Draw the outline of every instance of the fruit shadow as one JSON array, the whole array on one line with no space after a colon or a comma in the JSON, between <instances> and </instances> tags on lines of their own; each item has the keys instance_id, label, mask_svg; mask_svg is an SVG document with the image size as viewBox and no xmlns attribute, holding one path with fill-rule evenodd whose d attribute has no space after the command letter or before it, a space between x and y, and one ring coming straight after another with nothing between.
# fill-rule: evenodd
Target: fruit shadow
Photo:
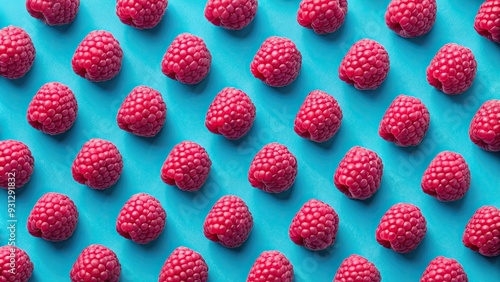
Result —
<instances>
[{"instance_id":1,"label":"fruit shadow","mask_svg":"<svg viewBox=\"0 0 500 282\"><path fill-rule=\"evenodd\" d=\"M401 257L406 260L412 262L419 262L423 264L425 263L424 261L425 255L426 253L430 253L432 246L430 242L431 239L432 241L433 234L427 230L427 232L424 238L414 251L404 254L400 254ZM393 252L392 250L388 249L386 250L389 251Z\"/></svg>"}]
</instances>

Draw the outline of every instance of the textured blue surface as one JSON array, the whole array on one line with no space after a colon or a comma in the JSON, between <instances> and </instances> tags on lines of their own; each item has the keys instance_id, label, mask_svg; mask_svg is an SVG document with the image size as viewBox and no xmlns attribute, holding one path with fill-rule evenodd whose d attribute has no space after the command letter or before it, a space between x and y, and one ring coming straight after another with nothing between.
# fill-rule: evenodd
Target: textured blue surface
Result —
<instances>
[{"instance_id":1,"label":"textured blue surface","mask_svg":"<svg viewBox=\"0 0 500 282\"><path fill-rule=\"evenodd\" d=\"M473 145L468 138L468 125L477 108L486 100L500 97L500 47L476 34L472 27L475 14L482 1L438 0L438 17L434 28L428 35L415 39L402 39L385 27L383 15L389 1L350 1L346 22L334 35L320 36L299 26L295 19L299 0L261 0L257 17L245 30L235 32L223 30L208 23L203 16L204 0L171 0L163 21L153 30L141 31L122 24L115 15L114 1L84 0L75 22L68 26L50 27L30 17L24 7L24 1L0 0L0 27L12 24L23 28L32 36L37 52L34 67L24 78L12 82L0 77L0 139L16 139L25 142L31 149L36 160L35 171L29 184L17 191L18 245L27 251L36 266L32 281L68 281L71 266L82 249L92 243L104 244L116 252L122 264L122 281L155 281L165 260L174 248L183 245L200 252L208 262L210 281L243 281L256 257L264 250L276 249L282 251L294 264L296 281L331 281L340 262L352 253L363 255L376 264L385 281L417 281L429 261L439 255L455 258L462 263L472 282L500 281L500 258L484 258L461 245L461 238L466 222L477 208L483 205L500 205L500 155L486 152ZM31 128L26 121L25 112L32 97L41 85L50 81L60 81L73 89L79 104L78 118L73 128L61 136L51 137ZM85 80L72 73L70 62L74 50L84 36L94 29L107 29L120 41L125 54L121 73L112 81L96 84ZM71 163L84 142L95 136L116 143L124 158L124 170L118 185L104 192L95 191L74 182L70 170ZM379 152L385 166L382 186L373 198L363 202L349 200L333 187L332 175L340 160L350 147L360 145ZM389 103L400 93L419 97L428 107L431 114L431 125L427 136L419 147L402 149L384 141L377 135L378 124ZM479 66L477 78L469 91L459 97L449 97L429 86L425 78L425 68L438 49L448 41L462 44L474 50ZM211 134L204 126L204 115L215 94L225 86L235 86L249 94L257 107L257 118L251 132L240 141L229 141L220 136ZM300 78L286 88L272 89L251 76L248 65L263 40L272 35L290 37L304 55ZM376 91L360 92L339 80L337 69L348 48L360 38L376 39L385 46L391 57L391 70L385 83ZM38 198L50 190L67 194L75 201L80 212L79 224L73 237L63 243L52 243L29 236L25 224L29 212ZM216 200L227 193L243 197L254 215L255 225L247 242L239 249L229 250L204 238L202 228L204 218ZM122 100L136 85L147 85L162 92L168 108L167 122L161 133L154 139L140 138L120 130L116 124L115 117ZM409 202L419 206L428 220L428 234L418 249L407 255L397 254L376 244L374 232L384 211L397 202ZM285 144L298 157L299 173L295 184L290 191L281 195L271 195L252 188L247 181L247 170L254 155L264 144L275 141ZM296 211L312 197L329 203L340 215L340 228L335 245L327 251L314 253L293 244L288 237L288 226ZM184 31L203 37L213 56L212 69L208 77L197 86L186 86L165 77L160 70L160 62L167 47L174 37ZM471 189L465 198L455 203L441 203L420 191L420 179L431 159L443 149L461 153L470 164L472 179ZM207 149L213 161L212 173L207 183L198 193L187 193L164 184L159 177L160 168L172 146L186 139L196 141ZM115 230L115 221L121 207L130 196L139 192L147 192L160 200L168 214L166 229L157 241L145 246L138 245L119 236ZM331 94L339 101L344 113L343 124L336 137L328 143L319 145L300 138L293 131L293 119L305 96L313 89L321 89ZM6 191L0 191L0 217L2 224L6 224ZM7 228L0 229L0 245L6 244Z\"/></svg>"}]
</instances>

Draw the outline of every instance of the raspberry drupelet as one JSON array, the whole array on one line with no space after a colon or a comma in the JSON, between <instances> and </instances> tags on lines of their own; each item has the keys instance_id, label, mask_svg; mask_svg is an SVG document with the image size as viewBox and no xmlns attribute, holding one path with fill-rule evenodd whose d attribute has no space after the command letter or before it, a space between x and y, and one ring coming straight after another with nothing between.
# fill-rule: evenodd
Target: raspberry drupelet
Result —
<instances>
[{"instance_id":1,"label":"raspberry drupelet","mask_svg":"<svg viewBox=\"0 0 500 282\"><path fill-rule=\"evenodd\" d=\"M118 282L120 277L121 269L121 265L116 254L110 249L102 245L97 244L93 244L82 250L82 251L73 265L70 274L71 282L87 282L94 281L98 282L102 281L111 282Z\"/></svg>"},{"instance_id":2,"label":"raspberry drupelet","mask_svg":"<svg viewBox=\"0 0 500 282\"><path fill-rule=\"evenodd\" d=\"M255 261L251 268L246 281L249 282L263 282L270 281L291 282L293 281L294 275L293 265L291 263L285 255L278 251L263 251Z\"/></svg>"},{"instance_id":3,"label":"raspberry drupelet","mask_svg":"<svg viewBox=\"0 0 500 282\"><path fill-rule=\"evenodd\" d=\"M207 20L213 24L229 30L240 30L249 25L250 23L255 17L258 7L258 0L208 0L205 9L204 14Z\"/></svg>"},{"instance_id":4,"label":"raspberry drupelet","mask_svg":"<svg viewBox=\"0 0 500 282\"><path fill-rule=\"evenodd\" d=\"M158 282L188 281L199 282L206 282L208 279L208 271L209 269L203 257L197 252L186 247L178 247L171 253L165 262L160 272Z\"/></svg>"},{"instance_id":5,"label":"raspberry drupelet","mask_svg":"<svg viewBox=\"0 0 500 282\"><path fill-rule=\"evenodd\" d=\"M379 282L382 280L381 275L379 271L373 263L369 261L365 258L359 255L353 254L343 260L337 271L333 280L333 282L373 282Z\"/></svg>"},{"instance_id":6,"label":"raspberry drupelet","mask_svg":"<svg viewBox=\"0 0 500 282\"><path fill-rule=\"evenodd\" d=\"M437 8L436 0L392 0L388 6L385 15L385 21L387 26L396 33L402 37L408 38L421 36L429 32L432 28L436 20Z\"/></svg>"},{"instance_id":7,"label":"raspberry drupelet","mask_svg":"<svg viewBox=\"0 0 500 282\"><path fill-rule=\"evenodd\" d=\"M167 8L168 4L168 0L117 0L116 7L116 13L122 23L133 27L139 29L149 29L153 28L159 24L163 17Z\"/></svg>"},{"instance_id":8,"label":"raspberry drupelet","mask_svg":"<svg viewBox=\"0 0 500 282\"><path fill-rule=\"evenodd\" d=\"M469 131L469 136L472 142L481 148L487 151L496 152L500 151L500 100L490 100L483 103L474 116L470 124Z\"/></svg>"},{"instance_id":9,"label":"raspberry drupelet","mask_svg":"<svg viewBox=\"0 0 500 282\"><path fill-rule=\"evenodd\" d=\"M0 29L0 76L10 79L18 79L24 76L32 67L35 59L36 51L31 38L26 31L19 27L12 26L8 26Z\"/></svg>"},{"instance_id":10,"label":"raspberry drupelet","mask_svg":"<svg viewBox=\"0 0 500 282\"><path fill-rule=\"evenodd\" d=\"M30 150L27 145L19 141L13 140L0 141L0 187L6 189L19 188L28 183L34 170L34 163L35 161Z\"/></svg>"},{"instance_id":11,"label":"raspberry drupelet","mask_svg":"<svg viewBox=\"0 0 500 282\"><path fill-rule=\"evenodd\" d=\"M459 262L454 259L448 258L442 256L438 256L429 263L421 277L420 282L440 281L445 282L468 282L468 278L462 266Z\"/></svg>"},{"instance_id":12,"label":"raspberry drupelet","mask_svg":"<svg viewBox=\"0 0 500 282\"><path fill-rule=\"evenodd\" d=\"M42 21L46 24L52 26L68 24L72 22L76 17L79 10L80 0L26 0L26 6L27 10L31 16Z\"/></svg>"},{"instance_id":13,"label":"raspberry drupelet","mask_svg":"<svg viewBox=\"0 0 500 282\"><path fill-rule=\"evenodd\" d=\"M297 21L302 26L311 29L318 34L322 34L333 33L341 27L345 20L348 9L348 0L303 0L301 1L297 15Z\"/></svg>"}]
</instances>

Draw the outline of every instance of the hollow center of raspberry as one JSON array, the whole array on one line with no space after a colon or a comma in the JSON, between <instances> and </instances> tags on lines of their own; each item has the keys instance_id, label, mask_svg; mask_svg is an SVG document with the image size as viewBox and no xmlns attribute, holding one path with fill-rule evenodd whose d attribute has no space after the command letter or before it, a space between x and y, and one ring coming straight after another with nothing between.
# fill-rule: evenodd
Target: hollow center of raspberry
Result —
<instances>
[{"instance_id":1,"label":"hollow center of raspberry","mask_svg":"<svg viewBox=\"0 0 500 282\"><path fill-rule=\"evenodd\" d=\"M219 26L221 25L221 21L219 17L217 17L213 19L212 18L211 23L214 24L215 26Z\"/></svg>"},{"instance_id":2,"label":"hollow center of raspberry","mask_svg":"<svg viewBox=\"0 0 500 282\"><path fill-rule=\"evenodd\" d=\"M341 185L339 188L340 191L350 198L354 197L353 196L351 192L349 191L349 187L345 185Z\"/></svg>"},{"instance_id":3,"label":"hollow center of raspberry","mask_svg":"<svg viewBox=\"0 0 500 282\"><path fill-rule=\"evenodd\" d=\"M41 130L42 126L43 126L42 123L38 122L40 121L34 120L30 120L29 122L32 127L38 130Z\"/></svg>"},{"instance_id":4,"label":"hollow center of raspberry","mask_svg":"<svg viewBox=\"0 0 500 282\"><path fill-rule=\"evenodd\" d=\"M308 131L304 131L306 132L302 132L298 133L299 136L304 138L309 139L311 138L310 132Z\"/></svg>"},{"instance_id":5,"label":"hollow center of raspberry","mask_svg":"<svg viewBox=\"0 0 500 282\"><path fill-rule=\"evenodd\" d=\"M380 240L379 242L383 247L387 248L391 248L391 243L389 241L385 240Z\"/></svg>"},{"instance_id":6,"label":"hollow center of raspberry","mask_svg":"<svg viewBox=\"0 0 500 282\"><path fill-rule=\"evenodd\" d=\"M392 26L391 26L394 31L399 34L402 30L403 32L403 29L400 24L399 22L395 22L397 23L393 23Z\"/></svg>"},{"instance_id":7,"label":"hollow center of raspberry","mask_svg":"<svg viewBox=\"0 0 500 282\"><path fill-rule=\"evenodd\" d=\"M440 90L444 89L443 88L442 82L437 79L434 79L432 83L431 83L436 89Z\"/></svg>"},{"instance_id":8,"label":"hollow center of raspberry","mask_svg":"<svg viewBox=\"0 0 500 282\"><path fill-rule=\"evenodd\" d=\"M176 73L172 71L165 74L165 75L170 78L174 80L177 80L176 75Z\"/></svg>"},{"instance_id":9,"label":"hollow center of raspberry","mask_svg":"<svg viewBox=\"0 0 500 282\"><path fill-rule=\"evenodd\" d=\"M80 76L85 78L87 73L87 70L84 68L80 67L75 69L76 74Z\"/></svg>"}]
</instances>

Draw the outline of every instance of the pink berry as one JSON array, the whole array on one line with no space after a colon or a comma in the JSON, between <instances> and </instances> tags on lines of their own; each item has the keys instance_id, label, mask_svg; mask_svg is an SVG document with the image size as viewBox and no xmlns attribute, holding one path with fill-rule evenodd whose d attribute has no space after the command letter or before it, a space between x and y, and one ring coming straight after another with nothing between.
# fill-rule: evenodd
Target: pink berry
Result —
<instances>
[{"instance_id":1,"label":"pink berry","mask_svg":"<svg viewBox=\"0 0 500 282\"><path fill-rule=\"evenodd\" d=\"M457 261L453 259L447 258L442 256L438 256L429 263L420 279L420 282L438 281L443 282L468 282L468 278L461 264Z\"/></svg>"},{"instance_id":2,"label":"pink berry","mask_svg":"<svg viewBox=\"0 0 500 282\"><path fill-rule=\"evenodd\" d=\"M120 277L121 265L115 253L105 246L95 244L89 246L82 250L75 263L74 263L70 272L70 276L71 282L88 282L95 281L118 282Z\"/></svg>"},{"instance_id":3,"label":"pink berry","mask_svg":"<svg viewBox=\"0 0 500 282\"><path fill-rule=\"evenodd\" d=\"M208 267L203 257L197 252L185 247L178 247L171 253L165 262L161 270L158 281L161 282L187 281L200 282L206 282L208 279Z\"/></svg>"},{"instance_id":4,"label":"pink berry","mask_svg":"<svg viewBox=\"0 0 500 282\"><path fill-rule=\"evenodd\" d=\"M297 20L300 25L307 28L312 29L315 33L320 34L333 33L343 24L348 10L348 4L347 0L302 0L298 11Z\"/></svg>"},{"instance_id":5,"label":"pink berry","mask_svg":"<svg viewBox=\"0 0 500 282\"><path fill-rule=\"evenodd\" d=\"M432 28L436 20L437 7L436 0L392 0L387 8L385 19L386 24L389 28L402 37L409 38L421 36L429 32Z\"/></svg>"},{"instance_id":6,"label":"pink berry","mask_svg":"<svg viewBox=\"0 0 500 282\"><path fill-rule=\"evenodd\" d=\"M362 256L353 254L343 260L337 271L333 280L333 282L373 282L379 282L382 280L381 275L379 271L374 264Z\"/></svg>"},{"instance_id":7,"label":"pink berry","mask_svg":"<svg viewBox=\"0 0 500 282\"><path fill-rule=\"evenodd\" d=\"M34 271L34 266L29 257L27 253L23 250L15 246L6 246L8 245L0 247L0 281L4 282L28 282L32 275L33 269Z\"/></svg>"},{"instance_id":8,"label":"pink berry","mask_svg":"<svg viewBox=\"0 0 500 282\"><path fill-rule=\"evenodd\" d=\"M488 257L500 255L500 209L493 206L483 206L477 210L467 224L462 239L463 243L466 247L483 255Z\"/></svg>"},{"instance_id":9,"label":"pink berry","mask_svg":"<svg viewBox=\"0 0 500 282\"><path fill-rule=\"evenodd\" d=\"M156 27L162 19L164 15L168 5L168 0L117 0L116 9L116 13L122 23L140 29L150 29Z\"/></svg>"},{"instance_id":10,"label":"pink berry","mask_svg":"<svg viewBox=\"0 0 500 282\"><path fill-rule=\"evenodd\" d=\"M478 110L472 119L469 130L469 135L474 144L487 151L496 152L500 151L500 100L488 100Z\"/></svg>"},{"instance_id":11,"label":"pink berry","mask_svg":"<svg viewBox=\"0 0 500 282\"><path fill-rule=\"evenodd\" d=\"M247 26L255 17L258 7L258 0L208 0L207 4L206 4L204 13L207 20L216 26L220 26L229 30L240 30Z\"/></svg>"},{"instance_id":12,"label":"pink berry","mask_svg":"<svg viewBox=\"0 0 500 282\"><path fill-rule=\"evenodd\" d=\"M68 24L72 22L76 17L79 9L80 4L80 0L26 0L26 6L27 10L31 16L42 21L46 24L51 26Z\"/></svg>"},{"instance_id":13,"label":"pink berry","mask_svg":"<svg viewBox=\"0 0 500 282\"><path fill-rule=\"evenodd\" d=\"M475 18L474 28L478 34L485 37L494 42L500 43L500 0L486 0L480 7Z\"/></svg>"},{"instance_id":14,"label":"pink berry","mask_svg":"<svg viewBox=\"0 0 500 282\"><path fill-rule=\"evenodd\" d=\"M294 277L294 273L293 266L285 255L278 251L266 251L261 253L254 263L249 273L246 282L264 282L271 281L288 282L292 282Z\"/></svg>"},{"instance_id":15,"label":"pink berry","mask_svg":"<svg viewBox=\"0 0 500 282\"><path fill-rule=\"evenodd\" d=\"M11 140L0 141L0 187L6 189L13 189L22 187L29 181L34 170L34 159L30 150L25 144L19 141Z\"/></svg>"},{"instance_id":16,"label":"pink berry","mask_svg":"<svg viewBox=\"0 0 500 282\"><path fill-rule=\"evenodd\" d=\"M31 68L35 59L36 51L30 36L21 28L13 26L8 26L0 29L0 75L8 79L17 79L23 77Z\"/></svg>"}]
</instances>

